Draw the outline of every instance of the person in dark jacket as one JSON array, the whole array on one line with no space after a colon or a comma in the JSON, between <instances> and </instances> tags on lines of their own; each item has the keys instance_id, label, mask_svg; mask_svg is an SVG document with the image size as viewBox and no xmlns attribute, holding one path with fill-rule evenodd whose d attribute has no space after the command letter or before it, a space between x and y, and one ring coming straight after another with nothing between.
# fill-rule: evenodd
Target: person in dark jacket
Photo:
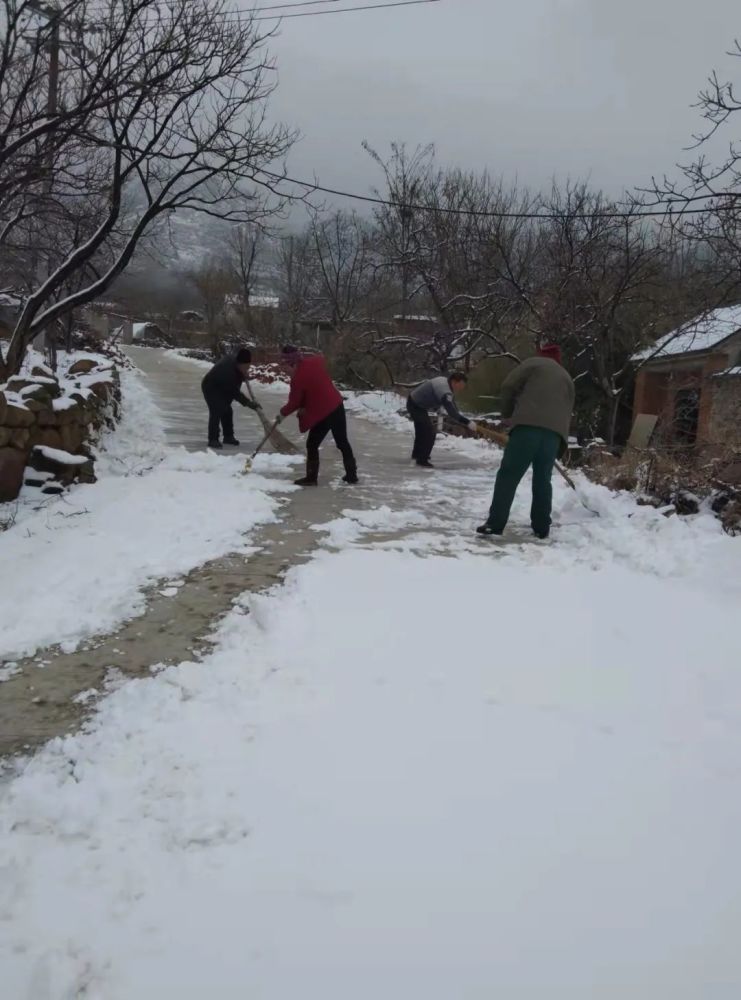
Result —
<instances>
[{"instance_id":1,"label":"person in dark jacket","mask_svg":"<svg viewBox=\"0 0 741 1000\"><path fill-rule=\"evenodd\" d=\"M303 356L294 346L284 346L282 353L283 362L292 374L288 402L280 411L279 421L297 411L301 433L308 432L306 474L294 483L300 486L314 486L318 485L319 459L319 448L328 433L332 433L336 445L342 455L345 471L344 482L350 484L358 483L356 460L347 436L346 414L342 397L332 381L322 355Z\"/></svg>"},{"instance_id":2,"label":"person in dark jacket","mask_svg":"<svg viewBox=\"0 0 741 1000\"><path fill-rule=\"evenodd\" d=\"M219 438L220 426L223 430L223 443L227 445L238 446L240 442L235 438L232 405L235 401L248 408L255 410L262 408L242 392L242 385L248 379L251 353L247 348L241 348L236 355L224 357L216 363L204 377L201 384L204 397L209 410L208 433L208 447L219 449L222 445Z\"/></svg>"},{"instance_id":3,"label":"person in dark jacket","mask_svg":"<svg viewBox=\"0 0 741 1000\"><path fill-rule=\"evenodd\" d=\"M424 468L433 468L430 457L436 438L436 429L429 412L444 408L454 421L475 433L477 428L475 423L462 415L455 404L454 396L465 389L467 382L467 376L460 372L454 372L450 377L438 376L422 383L410 393L407 403L407 410L414 424L415 432L412 459L418 465Z\"/></svg>"},{"instance_id":4,"label":"person in dark jacket","mask_svg":"<svg viewBox=\"0 0 741 1000\"><path fill-rule=\"evenodd\" d=\"M553 343L540 349L537 356L522 363L507 377L501 388L501 409L511 428L509 438L496 479L492 503L487 521L476 530L481 535L503 535L518 485L528 469L533 466L532 487L531 525L535 536L544 539L548 537L551 525L552 497L551 477L556 460L567 449L569 432L575 397L574 382L562 366L560 348Z\"/></svg>"}]
</instances>

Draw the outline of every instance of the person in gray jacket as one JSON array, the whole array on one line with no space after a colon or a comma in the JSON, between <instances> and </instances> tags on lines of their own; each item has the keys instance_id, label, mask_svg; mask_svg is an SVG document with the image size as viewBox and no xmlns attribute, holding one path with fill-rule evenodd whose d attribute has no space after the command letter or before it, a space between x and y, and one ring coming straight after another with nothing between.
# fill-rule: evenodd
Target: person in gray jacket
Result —
<instances>
[{"instance_id":1,"label":"person in gray jacket","mask_svg":"<svg viewBox=\"0 0 741 1000\"><path fill-rule=\"evenodd\" d=\"M512 429L496 479L493 498L487 521L476 530L481 535L503 535L518 485L528 469L533 468L532 487L531 525L535 535L543 539L548 537L551 524L552 498L551 476L556 460L567 449L570 425L575 399L574 382L561 363L561 352L558 345L550 344L540 349L537 356L522 363L508 376L501 388L501 411Z\"/></svg>"},{"instance_id":2,"label":"person in gray jacket","mask_svg":"<svg viewBox=\"0 0 741 1000\"><path fill-rule=\"evenodd\" d=\"M413 390L408 397L407 410L414 424L415 434L412 456L417 465L426 468L433 468L430 457L436 438L436 430L429 412L444 408L451 419L475 433L477 428L475 423L462 415L455 404L454 396L464 390L467 382L466 374L455 372L448 377L438 376L422 383Z\"/></svg>"}]
</instances>

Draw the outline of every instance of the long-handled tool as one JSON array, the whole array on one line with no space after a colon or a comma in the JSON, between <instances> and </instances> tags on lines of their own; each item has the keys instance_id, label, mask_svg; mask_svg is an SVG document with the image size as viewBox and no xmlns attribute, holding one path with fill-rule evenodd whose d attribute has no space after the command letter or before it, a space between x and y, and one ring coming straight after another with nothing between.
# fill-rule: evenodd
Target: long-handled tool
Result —
<instances>
[{"instance_id":1,"label":"long-handled tool","mask_svg":"<svg viewBox=\"0 0 741 1000\"><path fill-rule=\"evenodd\" d=\"M277 452L284 454L297 454L299 449L287 438L281 432L277 431L275 425L269 430L270 426L269 422L262 409L258 409L257 414L262 423L267 436L271 438L271 444ZM246 391L253 403L257 403L251 384L247 381L245 384Z\"/></svg>"},{"instance_id":2,"label":"long-handled tool","mask_svg":"<svg viewBox=\"0 0 741 1000\"><path fill-rule=\"evenodd\" d=\"M560 463L556 462L555 467L558 472L571 489L573 490L583 507L595 516L600 517L600 513L589 505L582 496L573 480ZM492 430L478 425L477 428L479 433L487 439L504 447L507 445L509 438L507 434Z\"/></svg>"},{"instance_id":3,"label":"long-handled tool","mask_svg":"<svg viewBox=\"0 0 741 1000\"><path fill-rule=\"evenodd\" d=\"M251 471L253 462L257 455L261 450L276 430L280 422L280 418L276 418L272 425L270 425L268 431L260 442L255 450L249 458L247 458L243 471L243 474L247 474Z\"/></svg>"}]
</instances>

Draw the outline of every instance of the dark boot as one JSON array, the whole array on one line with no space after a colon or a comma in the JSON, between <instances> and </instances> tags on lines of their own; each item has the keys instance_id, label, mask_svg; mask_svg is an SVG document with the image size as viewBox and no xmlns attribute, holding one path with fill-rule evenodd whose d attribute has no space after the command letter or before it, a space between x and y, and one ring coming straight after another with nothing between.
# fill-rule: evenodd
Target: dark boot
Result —
<instances>
[{"instance_id":1,"label":"dark boot","mask_svg":"<svg viewBox=\"0 0 741 1000\"><path fill-rule=\"evenodd\" d=\"M306 475L298 480L294 481L294 484L298 486L314 486L318 485L319 460L317 459L307 458L306 471Z\"/></svg>"},{"instance_id":2,"label":"dark boot","mask_svg":"<svg viewBox=\"0 0 741 1000\"><path fill-rule=\"evenodd\" d=\"M212 449L220 449L223 447L221 441L217 439L209 440L208 447Z\"/></svg>"},{"instance_id":3,"label":"dark boot","mask_svg":"<svg viewBox=\"0 0 741 1000\"><path fill-rule=\"evenodd\" d=\"M348 447L343 453L343 458L345 470L345 474L342 478L343 482L350 485L358 483L357 466L352 450Z\"/></svg>"},{"instance_id":4,"label":"dark boot","mask_svg":"<svg viewBox=\"0 0 741 1000\"><path fill-rule=\"evenodd\" d=\"M233 435L228 437L224 436L224 445L234 446L238 447L240 443Z\"/></svg>"},{"instance_id":5,"label":"dark boot","mask_svg":"<svg viewBox=\"0 0 741 1000\"><path fill-rule=\"evenodd\" d=\"M501 536L503 532L494 528L488 522L476 528L477 534L485 536Z\"/></svg>"}]
</instances>

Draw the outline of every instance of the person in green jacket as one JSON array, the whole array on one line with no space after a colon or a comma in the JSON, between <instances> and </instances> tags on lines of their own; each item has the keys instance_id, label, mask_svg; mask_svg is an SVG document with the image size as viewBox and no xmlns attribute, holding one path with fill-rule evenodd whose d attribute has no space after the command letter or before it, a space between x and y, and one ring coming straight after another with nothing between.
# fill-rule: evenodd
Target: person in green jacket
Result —
<instances>
[{"instance_id":1,"label":"person in green jacket","mask_svg":"<svg viewBox=\"0 0 741 1000\"><path fill-rule=\"evenodd\" d=\"M547 538L551 527L552 493L551 477L556 460L566 450L575 397L574 382L561 363L561 351L557 344L549 344L540 349L537 356L522 363L507 377L501 388L502 415L508 420L511 429L509 438L496 479L493 498L487 521L475 530L482 535L503 535L517 488L528 468L533 467L531 523L534 534L541 539Z\"/></svg>"}]
</instances>

